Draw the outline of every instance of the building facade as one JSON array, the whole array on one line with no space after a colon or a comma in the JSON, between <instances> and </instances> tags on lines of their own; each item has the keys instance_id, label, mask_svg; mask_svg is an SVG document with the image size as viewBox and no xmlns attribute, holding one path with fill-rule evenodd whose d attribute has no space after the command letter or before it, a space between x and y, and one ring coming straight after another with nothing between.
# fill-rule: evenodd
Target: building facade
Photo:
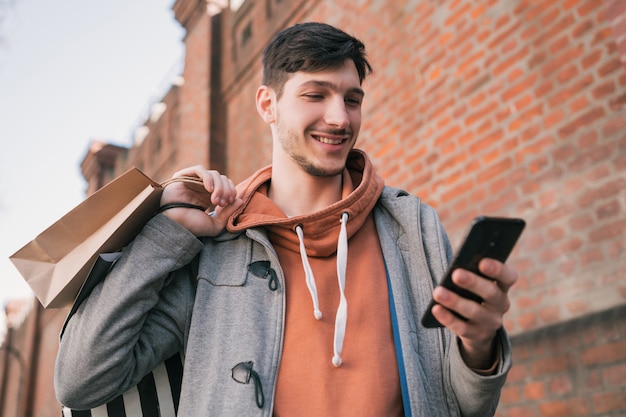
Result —
<instances>
[{"instance_id":1,"label":"building facade","mask_svg":"<svg viewBox=\"0 0 626 417\"><path fill-rule=\"evenodd\" d=\"M412 0L393 2L378 0L245 0L229 6L220 1L177 0L172 7L174 16L186 30L184 70L126 148L94 142L81 165L90 193L134 165L161 181L182 167L199 164L224 172L237 183L271 161L271 132L257 115L253 96L261 80L261 51L268 39L279 29L301 21L324 21L340 27L364 40L375 71L364 84L366 93L361 134L356 146L367 151L387 184L406 189L436 207L455 247L470 221L475 215L520 216L529 224L510 260L522 273L511 293L512 305L505 322L513 343L515 364L503 392L498 417L591 416L614 417L626 415L626 2L622 0L441 0ZM0 391L0 414L10 416L58 416L50 377L63 310L43 310L35 303L9 332L9 346L0 351L0 368L4 372ZM18 365L14 352L22 352L23 366Z\"/></svg>"}]
</instances>

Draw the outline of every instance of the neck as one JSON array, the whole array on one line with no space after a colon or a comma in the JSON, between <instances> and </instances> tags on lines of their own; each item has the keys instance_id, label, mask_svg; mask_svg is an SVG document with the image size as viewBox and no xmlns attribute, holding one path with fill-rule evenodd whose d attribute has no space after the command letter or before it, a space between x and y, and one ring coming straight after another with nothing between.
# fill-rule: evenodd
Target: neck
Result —
<instances>
[{"instance_id":1,"label":"neck","mask_svg":"<svg viewBox=\"0 0 626 417\"><path fill-rule=\"evenodd\" d=\"M277 173L274 166L272 168L272 177L268 193L269 198L289 217L293 217L312 213L324 209L342 199L342 174L329 177L317 177L301 172L288 174L291 176Z\"/></svg>"}]
</instances>

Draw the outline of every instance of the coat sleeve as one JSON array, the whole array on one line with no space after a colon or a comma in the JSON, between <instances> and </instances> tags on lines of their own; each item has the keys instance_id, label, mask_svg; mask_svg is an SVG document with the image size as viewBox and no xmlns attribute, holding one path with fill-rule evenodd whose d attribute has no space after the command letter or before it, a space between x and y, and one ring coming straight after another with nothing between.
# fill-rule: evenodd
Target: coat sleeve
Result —
<instances>
[{"instance_id":1,"label":"coat sleeve","mask_svg":"<svg viewBox=\"0 0 626 417\"><path fill-rule=\"evenodd\" d=\"M88 409L106 403L138 383L143 376L168 357L182 349L187 320L190 316L195 289L195 279L190 272L188 265L202 247L201 241L181 226L161 214L151 219L131 244L127 247L106 278L93 291L68 322L61 339L55 366L54 384L57 398L61 404L74 409Z\"/></svg>"},{"instance_id":2,"label":"coat sleeve","mask_svg":"<svg viewBox=\"0 0 626 417\"><path fill-rule=\"evenodd\" d=\"M500 355L496 372L489 376L483 376L475 372L467 366L462 358L457 338L446 329L444 330L447 348L444 367L446 368L444 379L446 386L446 391L453 393L461 413L462 417L480 417L493 416L499 403L500 393L512 364L512 353L510 343L506 332L503 328L496 334L498 351ZM442 259L446 260L444 269L452 262L453 251L446 232L436 216L439 240L444 246ZM444 274L441 269L438 275Z\"/></svg>"},{"instance_id":3,"label":"coat sleeve","mask_svg":"<svg viewBox=\"0 0 626 417\"><path fill-rule=\"evenodd\" d=\"M500 357L496 372L490 376L483 376L475 372L467 366L461 356L458 340L449 330L444 328L442 332L445 340L444 383L450 409L457 408L463 417L485 417L494 415L500 398L500 393L512 364L512 354L509 340L505 330L501 329L496 335ZM454 253L447 234L434 209L426 205L422 205L420 219L422 223L422 237L426 255L431 272L431 276L441 277L453 259Z\"/></svg>"},{"instance_id":4,"label":"coat sleeve","mask_svg":"<svg viewBox=\"0 0 626 417\"><path fill-rule=\"evenodd\" d=\"M448 354L448 360L450 375L450 381L460 406L462 417L478 417L493 416L499 403L500 393L512 364L512 356L510 343L505 330L501 329L496 336L500 354L499 363L495 373L490 376L482 376L467 367L462 358L458 341L453 338Z\"/></svg>"}]
</instances>

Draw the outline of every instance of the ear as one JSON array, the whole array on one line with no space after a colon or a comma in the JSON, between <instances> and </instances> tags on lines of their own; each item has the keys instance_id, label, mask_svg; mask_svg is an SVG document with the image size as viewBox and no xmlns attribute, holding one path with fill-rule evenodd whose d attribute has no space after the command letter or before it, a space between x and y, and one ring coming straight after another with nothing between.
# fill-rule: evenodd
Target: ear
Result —
<instances>
[{"instance_id":1,"label":"ear","mask_svg":"<svg viewBox=\"0 0 626 417\"><path fill-rule=\"evenodd\" d=\"M269 86L261 85L258 89L256 95L256 104L258 112L262 118L266 123L271 124L276 121L276 112L275 107L276 97L274 91Z\"/></svg>"}]
</instances>

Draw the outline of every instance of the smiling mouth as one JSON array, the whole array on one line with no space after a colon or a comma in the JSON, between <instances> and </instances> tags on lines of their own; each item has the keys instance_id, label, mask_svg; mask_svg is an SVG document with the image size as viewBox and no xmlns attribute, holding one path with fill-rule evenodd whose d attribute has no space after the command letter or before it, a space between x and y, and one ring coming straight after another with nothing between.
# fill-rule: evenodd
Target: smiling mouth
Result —
<instances>
[{"instance_id":1,"label":"smiling mouth","mask_svg":"<svg viewBox=\"0 0 626 417\"><path fill-rule=\"evenodd\" d=\"M331 138L314 135L312 135L313 138L318 141L325 144L338 145L346 141L348 139L342 138L335 139Z\"/></svg>"}]
</instances>

